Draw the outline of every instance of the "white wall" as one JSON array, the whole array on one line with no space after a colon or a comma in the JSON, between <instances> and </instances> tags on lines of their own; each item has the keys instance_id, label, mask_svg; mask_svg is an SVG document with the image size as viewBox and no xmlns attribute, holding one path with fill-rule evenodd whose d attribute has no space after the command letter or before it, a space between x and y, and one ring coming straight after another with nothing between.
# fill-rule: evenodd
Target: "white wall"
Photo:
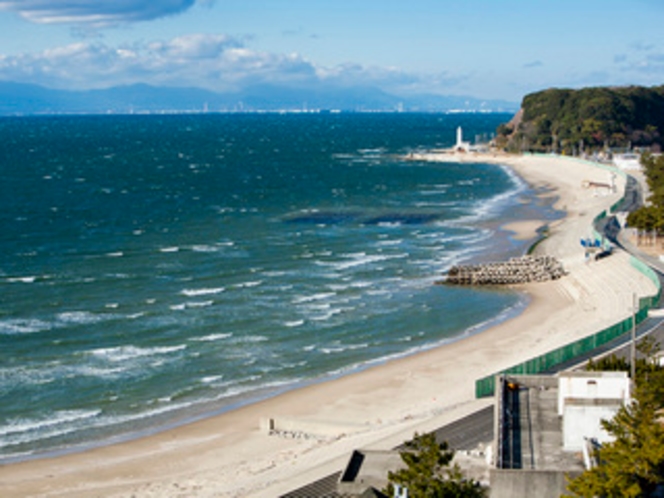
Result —
<instances>
[{"instance_id":1,"label":"white wall","mask_svg":"<svg viewBox=\"0 0 664 498\"><path fill-rule=\"evenodd\" d=\"M581 451L584 443L584 438L595 438L601 443L609 442L613 438L601 427L601 420L612 419L622 404L623 403L617 402L613 405L574 405L570 403L566 404L563 419L563 449L566 451Z\"/></svg>"},{"instance_id":2,"label":"white wall","mask_svg":"<svg viewBox=\"0 0 664 498\"><path fill-rule=\"evenodd\" d=\"M631 382L626 372L580 372L568 373L566 372L559 375L558 404L558 415L563 416L565 409L565 400L569 398L580 399L621 399L625 402L629 401L630 397L630 388Z\"/></svg>"}]
</instances>

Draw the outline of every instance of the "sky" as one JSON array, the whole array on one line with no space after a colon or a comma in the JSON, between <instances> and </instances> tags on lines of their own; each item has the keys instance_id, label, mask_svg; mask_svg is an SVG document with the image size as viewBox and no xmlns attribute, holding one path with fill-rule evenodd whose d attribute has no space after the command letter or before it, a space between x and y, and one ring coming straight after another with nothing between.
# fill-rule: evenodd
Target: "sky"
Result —
<instances>
[{"instance_id":1,"label":"sky","mask_svg":"<svg viewBox=\"0 0 664 498\"><path fill-rule=\"evenodd\" d=\"M167 86L196 87L222 92L255 85L374 87L399 95L421 94L460 95L520 102L524 95L547 88L577 88L587 86L664 85L664 0L209 0L0 0L0 81L30 83L58 89L90 89L138 83Z\"/></svg>"}]
</instances>

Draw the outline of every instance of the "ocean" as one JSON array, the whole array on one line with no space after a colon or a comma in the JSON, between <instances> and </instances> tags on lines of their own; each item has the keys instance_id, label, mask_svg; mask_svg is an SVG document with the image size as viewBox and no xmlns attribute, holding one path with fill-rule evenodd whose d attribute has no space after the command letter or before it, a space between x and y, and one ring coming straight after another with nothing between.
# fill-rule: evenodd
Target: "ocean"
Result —
<instances>
[{"instance_id":1,"label":"ocean","mask_svg":"<svg viewBox=\"0 0 664 498\"><path fill-rule=\"evenodd\" d=\"M467 138L488 138L508 114L201 114L195 115L14 117L0 119L0 416L0 462L9 462L127 439L228 410L301 385L321 381L453 341L518 313L526 304L523 296L507 290L458 288L433 284L447 268L462 261L493 260L524 253L530 241L518 241L499 229L501 222L522 218L554 219L558 214L509 169L487 164L428 163L404 160L407 153L453 145L459 125Z\"/></svg>"}]
</instances>

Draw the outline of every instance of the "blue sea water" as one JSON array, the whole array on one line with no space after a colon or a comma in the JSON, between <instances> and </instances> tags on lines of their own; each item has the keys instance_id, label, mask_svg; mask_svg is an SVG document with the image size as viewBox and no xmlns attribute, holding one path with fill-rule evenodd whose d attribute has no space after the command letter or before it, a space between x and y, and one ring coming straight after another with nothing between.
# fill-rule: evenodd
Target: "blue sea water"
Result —
<instances>
[{"instance_id":1,"label":"blue sea water","mask_svg":"<svg viewBox=\"0 0 664 498\"><path fill-rule=\"evenodd\" d=\"M448 342L516 312L525 304L516 292L433 286L443 271L459 261L496 259L524 252L527 242L514 240L497 228L501 221L525 216L552 217L553 211L534 202L533 192L507 169L487 164L424 163L402 159L408 152L452 145L459 124L467 137L488 136L508 115L359 114L281 115L225 115L21 117L0 119L0 428L0 461L8 461L134 435L220 411L306 383L319 381Z\"/></svg>"}]
</instances>

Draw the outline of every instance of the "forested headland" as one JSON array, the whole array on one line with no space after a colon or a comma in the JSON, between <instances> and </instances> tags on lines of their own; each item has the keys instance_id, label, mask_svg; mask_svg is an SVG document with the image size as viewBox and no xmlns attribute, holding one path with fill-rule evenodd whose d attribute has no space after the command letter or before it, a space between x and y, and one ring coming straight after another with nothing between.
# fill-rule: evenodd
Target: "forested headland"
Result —
<instances>
[{"instance_id":1,"label":"forested headland","mask_svg":"<svg viewBox=\"0 0 664 498\"><path fill-rule=\"evenodd\" d=\"M521 109L511 122L499 126L497 133L497 145L512 151L551 152L572 155L615 149L628 149L636 147L648 148L653 151L660 151L664 142L664 85L655 87L593 87L576 90L566 89L549 89L524 96Z\"/></svg>"}]
</instances>

